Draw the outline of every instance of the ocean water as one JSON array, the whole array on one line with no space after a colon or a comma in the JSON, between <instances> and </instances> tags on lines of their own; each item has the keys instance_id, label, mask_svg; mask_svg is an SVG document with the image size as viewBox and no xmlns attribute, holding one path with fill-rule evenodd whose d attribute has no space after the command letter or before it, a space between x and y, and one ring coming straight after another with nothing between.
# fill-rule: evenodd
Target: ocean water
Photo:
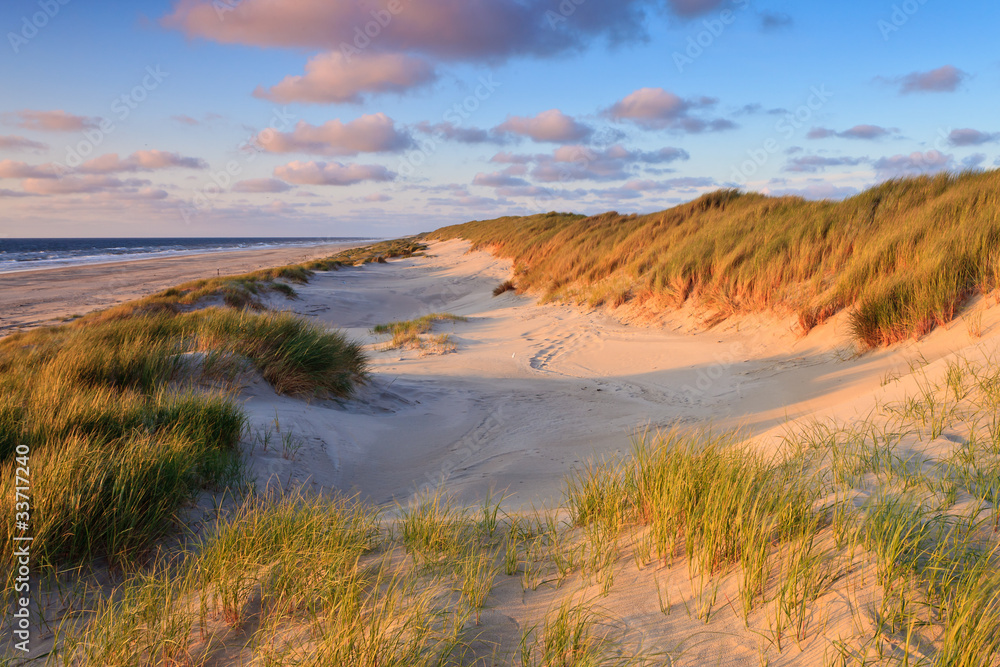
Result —
<instances>
[{"instance_id":1,"label":"ocean water","mask_svg":"<svg viewBox=\"0 0 1000 667\"><path fill-rule=\"evenodd\" d=\"M5 273L84 264L100 263L225 251L290 247L306 247L337 243L353 243L377 240L373 239L350 237L330 237L326 238L92 238L80 239L62 238L58 239L0 238L0 273Z\"/></svg>"}]
</instances>

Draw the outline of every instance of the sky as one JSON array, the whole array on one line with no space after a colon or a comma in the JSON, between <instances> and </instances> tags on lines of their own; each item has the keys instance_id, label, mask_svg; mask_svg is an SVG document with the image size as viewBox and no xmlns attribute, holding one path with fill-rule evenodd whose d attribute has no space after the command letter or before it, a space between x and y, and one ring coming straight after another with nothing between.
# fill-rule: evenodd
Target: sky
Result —
<instances>
[{"instance_id":1,"label":"sky","mask_svg":"<svg viewBox=\"0 0 1000 667\"><path fill-rule=\"evenodd\" d=\"M1000 166L1000 121L996 120L1000 63L994 44L1000 3L932 0L797 2L786 0L243 0L6 0L0 7L0 237L398 236L474 219L550 211L645 213L660 210L724 187L818 199L843 199L887 178Z\"/></svg>"}]
</instances>

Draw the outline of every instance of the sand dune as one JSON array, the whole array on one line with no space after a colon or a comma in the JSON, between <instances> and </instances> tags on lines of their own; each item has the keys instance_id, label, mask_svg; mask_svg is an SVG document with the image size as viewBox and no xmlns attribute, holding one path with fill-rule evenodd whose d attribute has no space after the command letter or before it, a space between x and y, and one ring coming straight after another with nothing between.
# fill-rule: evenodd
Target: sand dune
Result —
<instances>
[{"instance_id":1,"label":"sand dune","mask_svg":"<svg viewBox=\"0 0 1000 667\"><path fill-rule=\"evenodd\" d=\"M802 338L793 330L792 319L746 318L702 331L691 314L678 314L667 327L647 328L621 324L606 313L558 305L538 305L532 297L507 293L493 298L491 289L510 276L510 263L480 251L470 252L465 241L433 243L428 256L320 274L300 290L300 301L271 303L342 329L370 344L373 378L356 399L342 403L302 401L275 396L265 385L250 388L246 406L257 428L290 427L303 441L295 461L282 458L280 451L254 454L258 474L278 480L355 493L374 503L404 501L416 491L443 483L461 502L481 499L491 486L509 493L508 508L558 504L565 476L588 458L628 451L628 433L644 426L709 425L719 429L742 428L750 434L780 434L789 419L869 409L886 376L909 375L909 363L919 357L929 363L977 343L959 321L919 341L856 357L837 318ZM386 337L369 333L374 325L433 313L447 312L468 317L468 322L438 323L434 331L450 333L458 348L455 353L423 356L419 351L379 350Z\"/></svg>"}]
</instances>

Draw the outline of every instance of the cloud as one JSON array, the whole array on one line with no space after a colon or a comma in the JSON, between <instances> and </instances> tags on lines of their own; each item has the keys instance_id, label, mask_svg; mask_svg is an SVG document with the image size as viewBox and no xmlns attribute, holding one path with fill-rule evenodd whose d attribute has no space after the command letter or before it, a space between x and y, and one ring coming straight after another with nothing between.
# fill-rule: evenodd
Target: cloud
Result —
<instances>
[{"instance_id":1,"label":"cloud","mask_svg":"<svg viewBox=\"0 0 1000 667\"><path fill-rule=\"evenodd\" d=\"M874 125L861 124L840 132L828 128L814 127L807 134L807 139L821 139L831 137L837 137L850 139L869 140L875 140L880 139L898 132L898 128L886 128Z\"/></svg>"},{"instance_id":2,"label":"cloud","mask_svg":"<svg viewBox=\"0 0 1000 667\"><path fill-rule=\"evenodd\" d=\"M557 109L552 109L541 112L534 117L510 116L501 124L494 128L494 132L500 134L512 134L517 136L526 137L538 142L568 143L585 141L593 134L593 130Z\"/></svg>"},{"instance_id":3,"label":"cloud","mask_svg":"<svg viewBox=\"0 0 1000 667\"><path fill-rule=\"evenodd\" d=\"M646 87L635 91L605 110L604 115L616 121L630 121L646 129L671 129L694 133L725 130L737 127L731 121L724 119L704 119L691 116L692 111L713 107L717 101L713 98L703 97L695 99L684 99L661 88L650 88Z\"/></svg>"},{"instance_id":4,"label":"cloud","mask_svg":"<svg viewBox=\"0 0 1000 667\"><path fill-rule=\"evenodd\" d=\"M277 153L302 153L332 156L352 156L361 153L393 152L409 148L413 142L409 134L396 129L394 121L383 113L364 115L352 121L345 123L337 119L315 126L300 120L291 132L276 132L272 130L264 130L258 136L257 141L267 151Z\"/></svg>"},{"instance_id":5,"label":"cloud","mask_svg":"<svg viewBox=\"0 0 1000 667\"><path fill-rule=\"evenodd\" d=\"M191 126L201 126L222 118L221 114L211 113L205 113L200 120L188 115L182 114L171 116L171 119L180 124Z\"/></svg>"},{"instance_id":6,"label":"cloud","mask_svg":"<svg viewBox=\"0 0 1000 667\"><path fill-rule=\"evenodd\" d=\"M157 150L141 150L133 153L122 161L116 153L106 154L83 163L77 170L82 173L101 174L127 172L150 171L171 168L205 169L209 166L205 161L199 158L181 156L177 153Z\"/></svg>"},{"instance_id":7,"label":"cloud","mask_svg":"<svg viewBox=\"0 0 1000 667\"><path fill-rule=\"evenodd\" d=\"M902 77L888 80L889 82L900 85L900 94L905 94L925 92L955 92L958 87L969 75L965 72L951 65L947 65L936 69L924 72L914 72Z\"/></svg>"},{"instance_id":8,"label":"cloud","mask_svg":"<svg viewBox=\"0 0 1000 667\"><path fill-rule=\"evenodd\" d=\"M523 179L514 176L505 171L500 172L488 173L478 172L472 181L474 185L498 188L505 187L527 186L530 184Z\"/></svg>"},{"instance_id":9,"label":"cloud","mask_svg":"<svg viewBox=\"0 0 1000 667\"><path fill-rule=\"evenodd\" d=\"M314 56L306 63L304 75L289 76L269 89L258 87L254 92L254 96L284 104L297 102L326 104L333 103L363 103L365 93L402 92L435 80L436 76L433 66L425 60L402 54L389 53L385 54L374 53L356 57L350 57L336 51Z\"/></svg>"},{"instance_id":10,"label":"cloud","mask_svg":"<svg viewBox=\"0 0 1000 667\"><path fill-rule=\"evenodd\" d=\"M470 127L462 127L449 122L444 122L432 124L427 121L421 121L414 126L420 133L436 136L445 140L468 144L493 143L505 143L505 138L496 136L485 129Z\"/></svg>"},{"instance_id":11,"label":"cloud","mask_svg":"<svg viewBox=\"0 0 1000 667\"><path fill-rule=\"evenodd\" d=\"M613 42L633 41L644 37L646 9L659 5L653 0L629 0L577 3L569 19L554 10L559 8L549 0L492 0L488 2L470 2L466 0L424 0L420 2L369 3L322 0L243 0L237 3L223 3L218 0L177 0L171 13L161 19L161 25L191 36L223 43L264 47L342 50L353 56L370 51L425 54L440 59L464 61L495 61L513 56L555 54L582 47L602 36Z\"/></svg>"},{"instance_id":12,"label":"cloud","mask_svg":"<svg viewBox=\"0 0 1000 667\"><path fill-rule=\"evenodd\" d=\"M240 181L234 184L232 188L233 192L250 193L278 193L285 192L293 188L292 186L281 180L270 178L259 178L257 179L248 179Z\"/></svg>"},{"instance_id":13,"label":"cloud","mask_svg":"<svg viewBox=\"0 0 1000 667\"><path fill-rule=\"evenodd\" d=\"M956 147L963 146L976 146L996 141L1000 138L1000 133L988 133L969 128L952 130L948 136L949 144Z\"/></svg>"},{"instance_id":14,"label":"cloud","mask_svg":"<svg viewBox=\"0 0 1000 667\"><path fill-rule=\"evenodd\" d=\"M659 163L680 159L687 159L687 153L678 149L662 149L652 152L630 151L618 144L601 151L582 146L564 146L557 149L550 155L535 156L535 165L531 171L531 177L542 182L560 182L576 180L616 180L629 177L631 166L638 163Z\"/></svg>"},{"instance_id":15,"label":"cloud","mask_svg":"<svg viewBox=\"0 0 1000 667\"><path fill-rule=\"evenodd\" d=\"M975 153L963 159L962 164L965 168L970 169L978 168L981 164L987 160L987 156L982 153Z\"/></svg>"},{"instance_id":16,"label":"cloud","mask_svg":"<svg viewBox=\"0 0 1000 667\"><path fill-rule=\"evenodd\" d=\"M284 181L301 185L327 185L344 186L372 180L376 182L392 180L395 175L382 166L376 165L343 164L335 162L330 163L310 161L310 162L295 161L275 168L274 173L275 177Z\"/></svg>"},{"instance_id":17,"label":"cloud","mask_svg":"<svg viewBox=\"0 0 1000 667\"><path fill-rule=\"evenodd\" d=\"M3 119L5 123L30 130L41 131L57 131L61 132L80 131L98 127L101 119L97 117L87 117L75 115L62 110L43 111L39 110L30 110L26 109L3 114Z\"/></svg>"},{"instance_id":18,"label":"cloud","mask_svg":"<svg viewBox=\"0 0 1000 667\"><path fill-rule=\"evenodd\" d=\"M373 193L362 197L363 201L370 202L376 202L374 203L391 201L392 197L383 193Z\"/></svg>"},{"instance_id":19,"label":"cloud","mask_svg":"<svg viewBox=\"0 0 1000 667\"><path fill-rule=\"evenodd\" d=\"M29 178L24 180L22 184L25 191L33 194L52 195L91 193L130 186L134 187L148 185L148 181L142 181L131 179L123 181L109 176L86 175L84 176L69 176L57 179L45 179Z\"/></svg>"},{"instance_id":20,"label":"cloud","mask_svg":"<svg viewBox=\"0 0 1000 667\"><path fill-rule=\"evenodd\" d=\"M640 198L648 194L655 193L659 194L681 190L686 191L699 188L709 188L718 186L713 178L706 177L681 177L659 181L635 179L628 181L621 186L593 191L594 194L606 199L612 199L616 200Z\"/></svg>"},{"instance_id":21,"label":"cloud","mask_svg":"<svg viewBox=\"0 0 1000 667\"><path fill-rule=\"evenodd\" d=\"M0 150L21 151L29 151L38 152L48 150L49 146L43 142L34 141L18 135L0 135Z\"/></svg>"},{"instance_id":22,"label":"cloud","mask_svg":"<svg viewBox=\"0 0 1000 667\"><path fill-rule=\"evenodd\" d=\"M933 173L951 168L954 164L953 155L944 154L936 150L930 150L925 153L915 152L908 155L902 154L881 158L875 162L874 166L880 177L887 178L916 174Z\"/></svg>"},{"instance_id":23,"label":"cloud","mask_svg":"<svg viewBox=\"0 0 1000 667\"><path fill-rule=\"evenodd\" d=\"M602 150L597 150L581 145L561 146L549 154L537 154L533 155L499 152L490 159L492 163L513 165L501 172L508 175L518 175L527 172L527 165L531 165L531 177L542 182L560 182L578 180L616 180L628 178L640 164L660 164L689 159L689 154L680 148L666 147L651 151L628 150L618 143Z\"/></svg>"},{"instance_id":24,"label":"cloud","mask_svg":"<svg viewBox=\"0 0 1000 667\"><path fill-rule=\"evenodd\" d=\"M813 173L824 170L829 167L842 166L856 166L860 164L866 163L870 160L865 157L834 157L812 156L803 156L789 160L786 164L783 170L788 172Z\"/></svg>"},{"instance_id":25,"label":"cloud","mask_svg":"<svg viewBox=\"0 0 1000 667\"><path fill-rule=\"evenodd\" d=\"M683 17L693 17L708 13L721 7L725 2L725 0L668 0L667 4L672 12L677 15Z\"/></svg>"},{"instance_id":26,"label":"cloud","mask_svg":"<svg viewBox=\"0 0 1000 667\"><path fill-rule=\"evenodd\" d=\"M23 162L6 159L0 161L0 178L20 179L24 178L47 179L56 178L59 174L59 169L54 164L33 165Z\"/></svg>"},{"instance_id":27,"label":"cloud","mask_svg":"<svg viewBox=\"0 0 1000 667\"><path fill-rule=\"evenodd\" d=\"M766 11L759 14L761 30L770 31L792 26L794 22L791 16L786 13L780 12L770 12Z\"/></svg>"}]
</instances>

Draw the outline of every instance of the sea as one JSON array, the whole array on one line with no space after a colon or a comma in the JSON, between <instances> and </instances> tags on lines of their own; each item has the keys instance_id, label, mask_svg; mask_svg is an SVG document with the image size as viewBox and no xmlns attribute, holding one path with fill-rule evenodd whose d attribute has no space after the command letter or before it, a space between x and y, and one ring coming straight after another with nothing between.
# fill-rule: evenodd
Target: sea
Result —
<instances>
[{"instance_id":1,"label":"sea","mask_svg":"<svg viewBox=\"0 0 1000 667\"><path fill-rule=\"evenodd\" d=\"M47 238L43 239L23 238L0 238L0 273L5 273L88 264L126 261L151 258L201 254L212 252L293 247L306 247L331 244L369 242L377 239L354 237L333 237L311 238Z\"/></svg>"}]
</instances>

